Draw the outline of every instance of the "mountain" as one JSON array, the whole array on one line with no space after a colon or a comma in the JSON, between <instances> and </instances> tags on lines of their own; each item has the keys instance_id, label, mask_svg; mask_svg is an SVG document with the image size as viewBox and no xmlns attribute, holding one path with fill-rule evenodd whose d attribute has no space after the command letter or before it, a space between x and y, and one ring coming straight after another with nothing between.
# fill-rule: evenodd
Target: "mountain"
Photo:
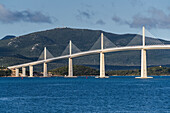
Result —
<instances>
[{"instance_id":1,"label":"mountain","mask_svg":"<svg viewBox=\"0 0 170 113\"><path fill-rule=\"evenodd\" d=\"M64 50L67 46L70 40L82 51L88 51L94 44L98 39L99 38L101 33L104 33L104 37L105 36L112 42L117 46L126 46L133 40L135 36L138 36L135 34L118 34L110 33L99 30L80 29L66 28L57 28L49 30L43 31L42 31L29 34L13 38L4 40L0 40L0 65L7 66L19 64L38 60L38 59L42 52L44 47L46 47L53 56L60 56ZM109 53L105 54L105 58L106 64L107 65L111 67L118 66L140 66L140 51L127 51L125 52L119 52ZM169 65L170 63L170 50L151 50L147 53L148 55L147 60L149 65ZM99 67L99 54L95 54L97 55L90 55L72 59L75 65L81 64L90 66ZM49 66L50 69L54 69L61 66L66 66L68 62L67 63L68 59L64 59L66 60L60 60L50 63ZM162 42L166 44L170 44L170 41L162 40L158 39ZM34 68L40 69L42 65L38 67ZM157 39L152 39L155 40L159 40Z\"/></svg>"},{"instance_id":2,"label":"mountain","mask_svg":"<svg viewBox=\"0 0 170 113\"><path fill-rule=\"evenodd\" d=\"M4 37L0 40L5 40L17 37L13 35L8 35Z\"/></svg>"}]
</instances>

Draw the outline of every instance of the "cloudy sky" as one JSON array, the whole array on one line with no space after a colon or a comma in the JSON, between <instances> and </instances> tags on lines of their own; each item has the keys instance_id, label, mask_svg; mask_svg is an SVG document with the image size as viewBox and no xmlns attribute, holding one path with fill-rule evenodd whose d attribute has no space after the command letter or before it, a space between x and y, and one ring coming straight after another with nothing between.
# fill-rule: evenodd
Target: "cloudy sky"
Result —
<instances>
[{"instance_id":1,"label":"cloudy sky","mask_svg":"<svg viewBox=\"0 0 170 113\"><path fill-rule=\"evenodd\" d=\"M56 28L57 27L64 27L81 28L99 30L103 30L109 32L121 34L128 33L137 33L141 31L143 25L156 37L164 39L170 40L170 0L0 0L0 38L1 38L7 35L14 35L18 36L34 32L39 31Z\"/></svg>"}]
</instances>

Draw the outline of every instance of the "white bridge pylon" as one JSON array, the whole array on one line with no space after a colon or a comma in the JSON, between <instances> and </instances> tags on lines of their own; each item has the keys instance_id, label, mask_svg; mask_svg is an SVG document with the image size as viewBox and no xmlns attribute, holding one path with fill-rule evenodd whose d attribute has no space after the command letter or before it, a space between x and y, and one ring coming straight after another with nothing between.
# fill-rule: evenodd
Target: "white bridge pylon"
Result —
<instances>
[{"instance_id":1,"label":"white bridge pylon","mask_svg":"<svg viewBox=\"0 0 170 113\"><path fill-rule=\"evenodd\" d=\"M70 40L69 47L69 54L67 55L63 55L58 57L48 58L47 57L47 51L45 46L44 51L44 59L42 60L32 62L18 65L10 66L8 68L13 70L14 68L16 73L15 72L16 77L19 77L19 68L22 68L22 76L25 76L26 67L30 66L29 67L29 76L32 77L33 77L33 66L36 65L40 64L44 64L43 69L43 76L45 77L49 76L47 74L47 63L57 60L62 59L66 59L67 57L69 61L68 64L68 76L66 77L76 77L74 76L73 75L73 61L72 63L73 58L87 55L94 54L100 54L100 76L95 78L109 78L105 76L105 66L104 53L115 52L122 51L137 50L141 50L141 76L135 78L153 78L147 76L147 64L146 59L147 55L146 54L146 50L163 49L170 49L170 45L159 45L161 44L155 45L145 45L145 29L143 26L143 36L142 41L143 45L135 46L116 47L104 48L103 47L104 42L103 41L103 33L101 33L101 48L96 50L91 50L83 52L73 53L72 52L72 47L73 45L71 41Z\"/></svg>"},{"instance_id":2,"label":"white bridge pylon","mask_svg":"<svg viewBox=\"0 0 170 113\"><path fill-rule=\"evenodd\" d=\"M46 77L47 77L47 63L46 62L42 63L44 64L43 67L43 76ZM44 47L44 58L45 62L47 58L47 54L46 47Z\"/></svg>"},{"instance_id":3,"label":"white bridge pylon","mask_svg":"<svg viewBox=\"0 0 170 113\"><path fill-rule=\"evenodd\" d=\"M147 74L147 67L146 54L146 49L142 48L141 53L141 77L135 77L138 78L154 78L152 77L148 77ZM142 37L143 41L143 47L145 47L145 28L143 25L143 33Z\"/></svg>"},{"instance_id":4,"label":"white bridge pylon","mask_svg":"<svg viewBox=\"0 0 170 113\"><path fill-rule=\"evenodd\" d=\"M68 63L68 76L66 76L64 77L71 78L75 77L77 76L73 76L73 64L71 56L72 54L72 43L70 39L69 46L69 55L70 55Z\"/></svg>"},{"instance_id":5,"label":"white bridge pylon","mask_svg":"<svg viewBox=\"0 0 170 113\"><path fill-rule=\"evenodd\" d=\"M96 77L97 78L109 78L105 76L105 63L103 49L103 44L104 46L103 39L103 33L101 33L101 46L100 59L100 76Z\"/></svg>"}]
</instances>

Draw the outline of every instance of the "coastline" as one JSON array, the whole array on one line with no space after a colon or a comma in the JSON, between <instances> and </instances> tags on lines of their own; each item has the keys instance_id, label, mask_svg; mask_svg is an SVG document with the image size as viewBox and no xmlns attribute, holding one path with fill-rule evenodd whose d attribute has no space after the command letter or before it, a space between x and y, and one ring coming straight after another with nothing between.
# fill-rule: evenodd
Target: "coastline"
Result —
<instances>
[{"instance_id":1,"label":"coastline","mask_svg":"<svg viewBox=\"0 0 170 113\"><path fill-rule=\"evenodd\" d=\"M75 75L78 77L95 77L100 75ZM141 76L139 75L109 75L113 77L120 76L125 76L123 77L128 76ZM49 76L46 78L51 77L66 77L63 75L55 75L51 76ZM7 77L12 78L18 78L15 76L0 76L0 77L4 77L7 78L5 77L9 78ZM170 76L170 75L147 75L150 76ZM17 76L21 78L27 78L25 77L30 78L31 78L33 77L25 76ZM45 78L43 76L33 76L36 77L42 77Z\"/></svg>"}]
</instances>

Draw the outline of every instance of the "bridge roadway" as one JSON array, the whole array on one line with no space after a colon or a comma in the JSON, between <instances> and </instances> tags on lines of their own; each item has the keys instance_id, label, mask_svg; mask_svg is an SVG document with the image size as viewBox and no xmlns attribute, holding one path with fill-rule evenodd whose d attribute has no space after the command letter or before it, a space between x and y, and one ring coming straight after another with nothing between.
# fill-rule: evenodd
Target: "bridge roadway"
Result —
<instances>
[{"instance_id":1,"label":"bridge roadway","mask_svg":"<svg viewBox=\"0 0 170 113\"><path fill-rule=\"evenodd\" d=\"M137 50L143 50L141 49L148 50L164 49L170 49L170 45L147 45L143 46L135 46L119 47L109 48L101 50L102 49L97 50L93 50L89 51L81 52L69 55L62 56L51 58L45 60L35 61L23 64L11 66L7 67L10 69L14 69L24 67L30 66L30 65L32 66L44 63L48 63L56 60L69 58L73 58L87 55L101 53L101 52L104 53L115 52L122 51Z\"/></svg>"}]
</instances>

